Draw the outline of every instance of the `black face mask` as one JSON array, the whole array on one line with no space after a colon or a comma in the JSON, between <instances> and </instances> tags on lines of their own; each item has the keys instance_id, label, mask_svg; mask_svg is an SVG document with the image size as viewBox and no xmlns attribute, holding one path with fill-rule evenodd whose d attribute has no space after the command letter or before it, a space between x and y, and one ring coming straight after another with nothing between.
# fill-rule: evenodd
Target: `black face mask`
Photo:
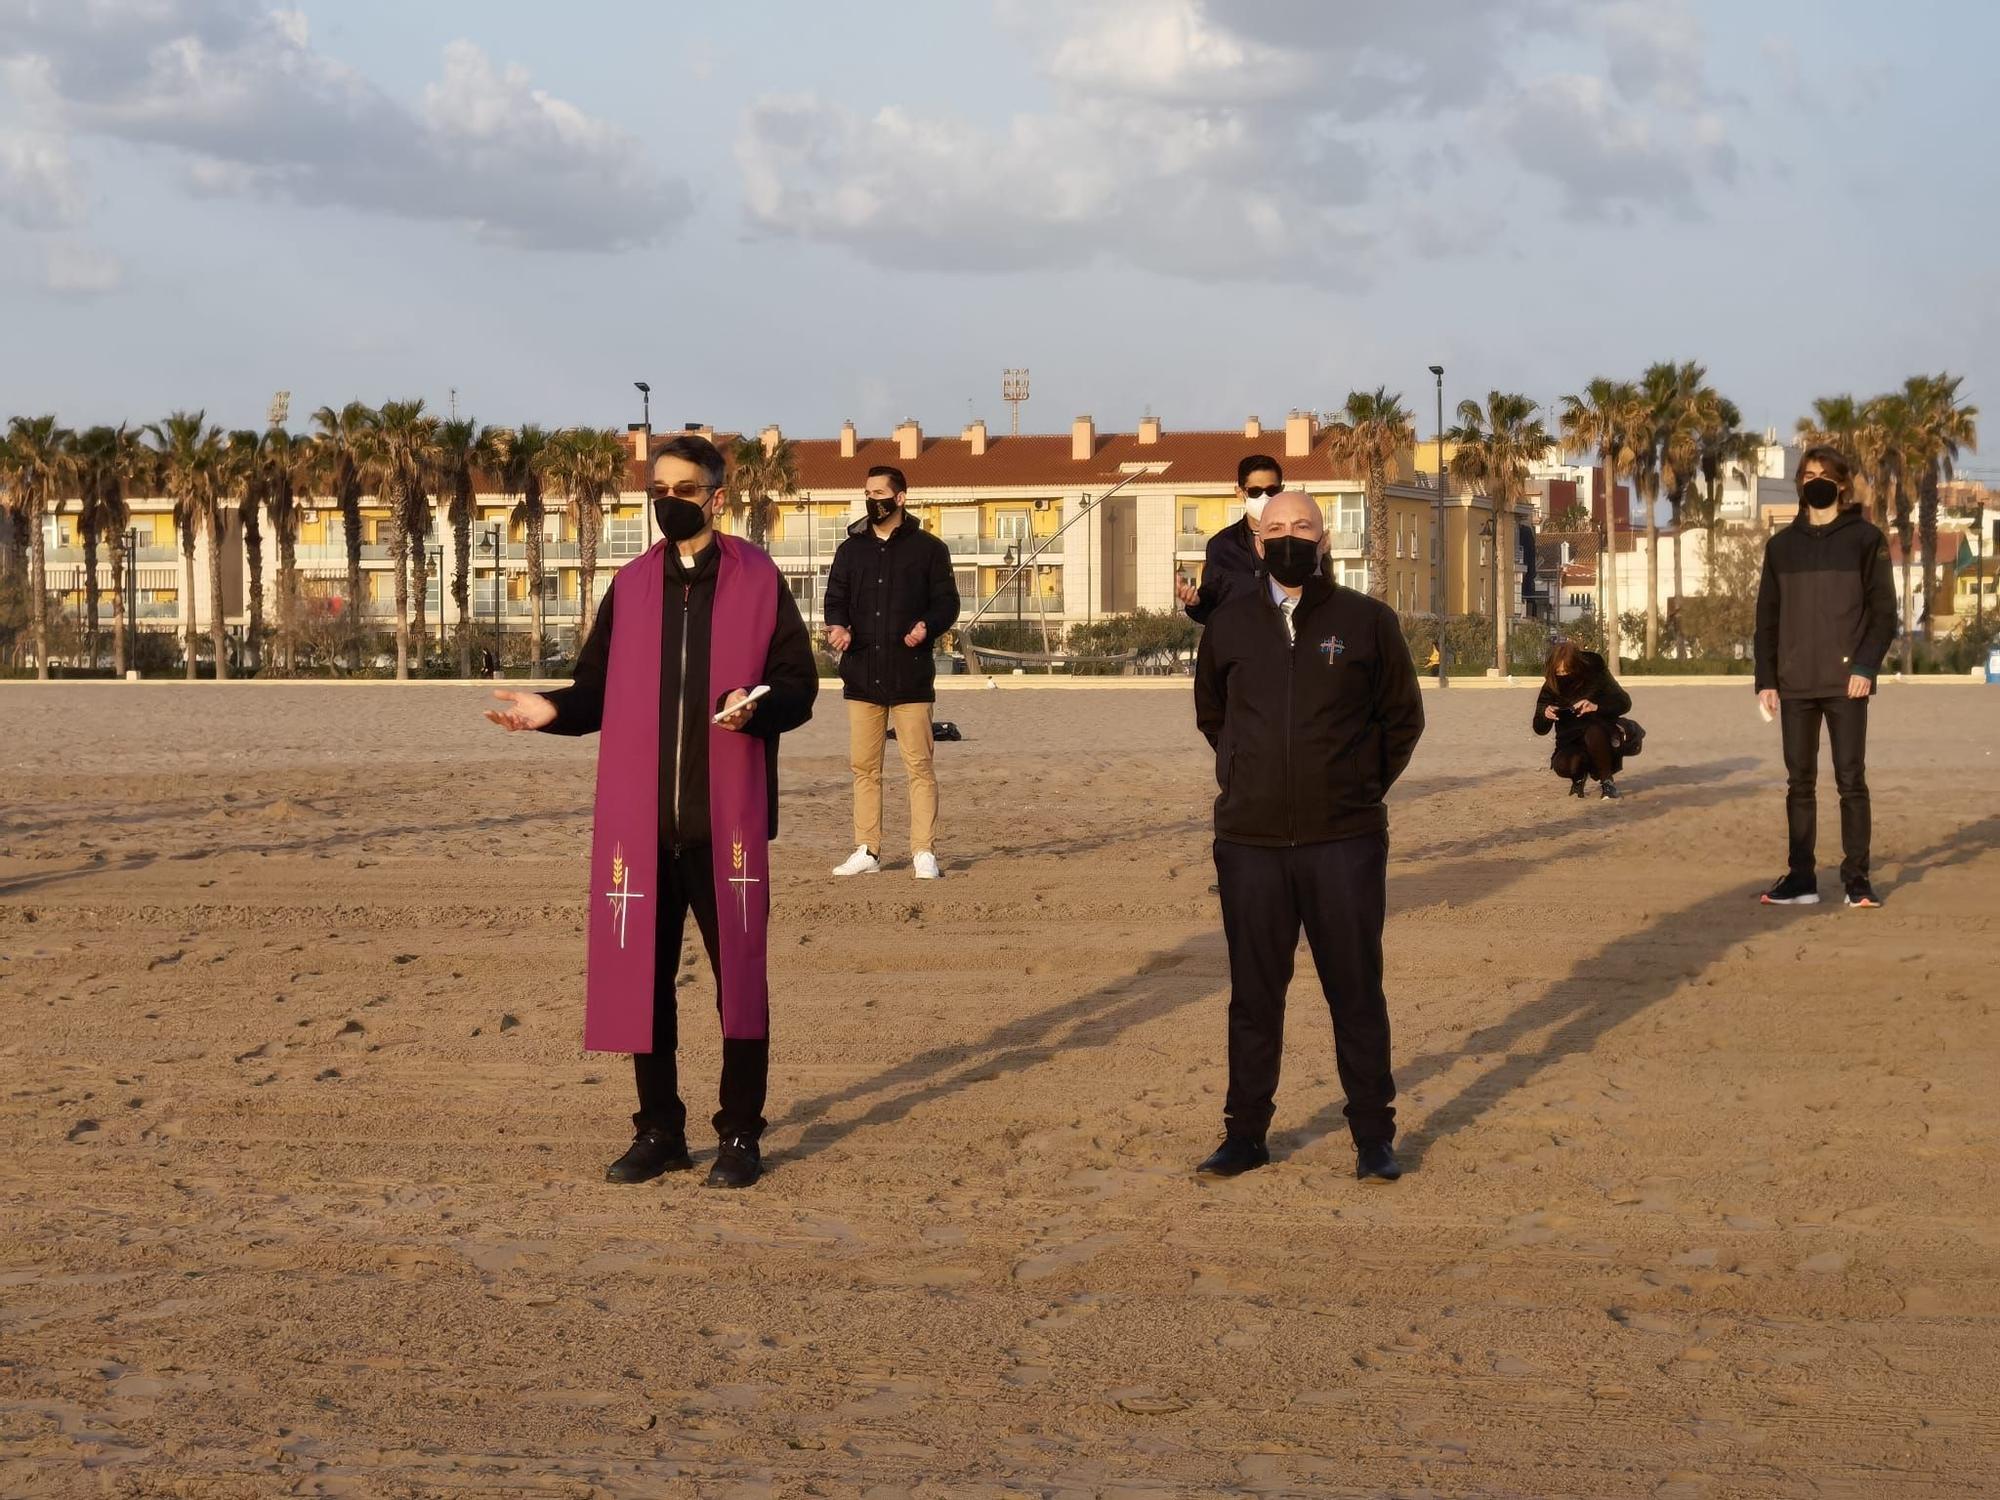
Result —
<instances>
[{"instance_id":1,"label":"black face mask","mask_svg":"<svg viewBox=\"0 0 2000 1500\"><path fill-rule=\"evenodd\" d=\"M1825 478L1814 478L1805 482L1801 489L1802 497L1810 507L1824 509L1834 506L1839 500L1840 487L1835 481Z\"/></svg>"},{"instance_id":2,"label":"black face mask","mask_svg":"<svg viewBox=\"0 0 2000 1500\"><path fill-rule=\"evenodd\" d=\"M662 533L669 539L676 542L686 541L699 534L708 524L707 511L701 504L675 496L654 500L654 513Z\"/></svg>"},{"instance_id":3,"label":"black face mask","mask_svg":"<svg viewBox=\"0 0 2000 1500\"><path fill-rule=\"evenodd\" d=\"M867 516L871 525L884 525L896 515L901 505L895 498L880 498L872 497L865 497Z\"/></svg>"},{"instance_id":4,"label":"black face mask","mask_svg":"<svg viewBox=\"0 0 2000 1500\"><path fill-rule=\"evenodd\" d=\"M1287 588L1301 587L1319 571L1320 556L1318 540L1286 535L1263 542L1265 563L1270 576Z\"/></svg>"}]
</instances>

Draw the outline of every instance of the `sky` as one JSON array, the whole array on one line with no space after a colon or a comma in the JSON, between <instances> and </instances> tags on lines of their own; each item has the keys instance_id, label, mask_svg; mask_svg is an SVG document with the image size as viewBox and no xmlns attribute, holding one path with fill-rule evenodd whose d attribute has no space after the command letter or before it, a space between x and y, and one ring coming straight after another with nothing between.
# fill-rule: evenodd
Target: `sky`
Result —
<instances>
[{"instance_id":1,"label":"sky","mask_svg":"<svg viewBox=\"0 0 2000 1500\"><path fill-rule=\"evenodd\" d=\"M1446 406L1500 387L1552 404L1596 374L1634 376L1653 360L1700 360L1753 427L1788 429L1816 394L1883 391L1915 373L1950 369L1989 412L2000 399L2000 264L1989 59L2000 49L2000 7L1977 0L1321 0L866 0L637 5L595 0L58 0L0 0L0 415L52 411L76 427L200 407L226 426L259 425L274 390L290 390L295 429L317 405L416 396L490 422L619 425L639 419L635 379L652 384L655 421L829 436L844 418L875 434L908 417L947 433L976 416L1003 430L1002 368L1032 370L1023 430L1062 431L1078 413L1127 431L1150 409L1171 429L1229 427L1386 385L1431 424L1434 362L1446 366Z\"/></svg>"}]
</instances>

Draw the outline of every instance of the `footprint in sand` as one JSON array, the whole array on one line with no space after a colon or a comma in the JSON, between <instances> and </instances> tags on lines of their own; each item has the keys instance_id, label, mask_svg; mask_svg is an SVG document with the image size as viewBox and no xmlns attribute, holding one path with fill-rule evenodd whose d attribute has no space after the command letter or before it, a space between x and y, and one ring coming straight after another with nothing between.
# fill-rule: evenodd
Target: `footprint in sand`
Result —
<instances>
[{"instance_id":1,"label":"footprint in sand","mask_svg":"<svg viewBox=\"0 0 2000 1500\"><path fill-rule=\"evenodd\" d=\"M1011 1272L1015 1280L1025 1282L1034 1282L1089 1261L1111 1248L1126 1243L1132 1236L1121 1232L1106 1232L1074 1243L1047 1248L1016 1263Z\"/></svg>"}]
</instances>

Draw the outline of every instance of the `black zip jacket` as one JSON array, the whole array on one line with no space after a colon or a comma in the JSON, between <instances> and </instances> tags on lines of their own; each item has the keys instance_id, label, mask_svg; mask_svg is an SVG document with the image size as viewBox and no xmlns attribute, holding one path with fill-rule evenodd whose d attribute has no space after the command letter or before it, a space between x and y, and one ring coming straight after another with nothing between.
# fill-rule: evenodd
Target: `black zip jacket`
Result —
<instances>
[{"instance_id":1,"label":"black zip jacket","mask_svg":"<svg viewBox=\"0 0 2000 1500\"><path fill-rule=\"evenodd\" d=\"M876 536L865 518L854 524L832 559L824 602L825 623L850 630L853 640L840 665L844 699L889 706L935 700L935 652L939 638L959 619L960 601L947 544L924 530L906 511L886 540ZM920 620L926 627L926 640L915 648L904 645L904 638Z\"/></svg>"},{"instance_id":2,"label":"black zip jacket","mask_svg":"<svg viewBox=\"0 0 2000 1500\"><path fill-rule=\"evenodd\" d=\"M1234 593L1252 583L1261 564L1255 550L1246 514L1208 539L1205 550L1205 563L1199 587L1200 601L1185 608L1186 616L1196 624L1206 625L1214 613Z\"/></svg>"},{"instance_id":3,"label":"black zip jacket","mask_svg":"<svg viewBox=\"0 0 2000 1500\"><path fill-rule=\"evenodd\" d=\"M1196 723L1216 751L1215 835L1220 840L1257 845L1307 845L1387 830L1386 793L1407 766L1423 730L1424 716L1416 672L1395 614L1379 601L1319 577L1307 582L1295 611L1296 641L1288 641L1284 621L1261 573L1214 612L1201 638L1195 681Z\"/></svg>"},{"instance_id":4,"label":"black zip jacket","mask_svg":"<svg viewBox=\"0 0 2000 1500\"><path fill-rule=\"evenodd\" d=\"M1768 540L1756 608L1755 685L1758 690L1775 688L1784 699L1802 699L1844 696L1850 674L1874 679L1897 632L1897 609L1887 545L1883 533L1855 508L1844 509L1824 526L1813 525L1803 506L1794 521Z\"/></svg>"},{"instance_id":5,"label":"black zip jacket","mask_svg":"<svg viewBox=\"0 0 2000 1500\"><path fill-rule=\"evenodd\" d=\"M1582 652L1580 658L1581 670L1574 686L1565 684L1561 692L1552 691L1545 681L1535 705L1532 727L1536 735L1556 734L1555 752L1570 749L1580 744L1585 730L1592 721L1601 721L1607 724L1630 713L1632 701L1628 693L1618 684L1601 655L1593 652ZM1571 710L1571 704L1585 699L1597 705L1596 713L1580 716ZM1559 709L1559 716L1554 722L1546 718L1544 710L1551 706Z\"/></svg>"},{"instance_id":6,"label":"black zip jacket","mask_svg":"<svg viewBox=\"0 0 2000 1500\"><path fill-rule=\"evenodd\" d=\"M713 542L690 564L684 564L675 547L667 547L662 608L659 799L661 844L670 849L708 844L711 838L708 799L708 735L712 718L730 691L758 686L756 682L726 684L711 695L709 653L719 549ZM809 637L793 596L781 585L777 595L776 625L760 682L769 686L744 731L771 741L767 772L770 837L778 833L777 737L809 721L819 684ZM617 588L614 575L576 664L572 685L547 693L558 714L544 732L575 736L597 732L601 727Z\"/></svg>"}]
</instances>

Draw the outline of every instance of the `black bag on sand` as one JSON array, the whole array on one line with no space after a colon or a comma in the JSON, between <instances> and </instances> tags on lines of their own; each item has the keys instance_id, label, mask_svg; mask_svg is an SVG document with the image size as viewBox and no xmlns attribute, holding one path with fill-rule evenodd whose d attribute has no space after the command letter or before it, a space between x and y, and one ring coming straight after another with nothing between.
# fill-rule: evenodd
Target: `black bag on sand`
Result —
<instances>
[{"instance_id":1,"label":"black bag on sand","mask_svg":"<svg viewBox=\"0 0 2000 1500\"><path fill-rule=\"evenodd\" d=\"M932 737L934 742L947 741L957 742L963 740L963 735L952 721L935 721L932 725ZM886 740L893 740L897 738L895 730L892 726L885 731Z\"/></svg>"},{"instance_id":2,"label":"black bag on sand","mask_svg":"<svg viewBox=\"0 0 2000 1500\"><path fill-rule=\"evenodd\" d=\"M1627 759L1640 755L1646 731L1635 721L1628 718L1620 718L1614 721L1614 738L1616 751Z\"/></svg>"}]
</instances>

